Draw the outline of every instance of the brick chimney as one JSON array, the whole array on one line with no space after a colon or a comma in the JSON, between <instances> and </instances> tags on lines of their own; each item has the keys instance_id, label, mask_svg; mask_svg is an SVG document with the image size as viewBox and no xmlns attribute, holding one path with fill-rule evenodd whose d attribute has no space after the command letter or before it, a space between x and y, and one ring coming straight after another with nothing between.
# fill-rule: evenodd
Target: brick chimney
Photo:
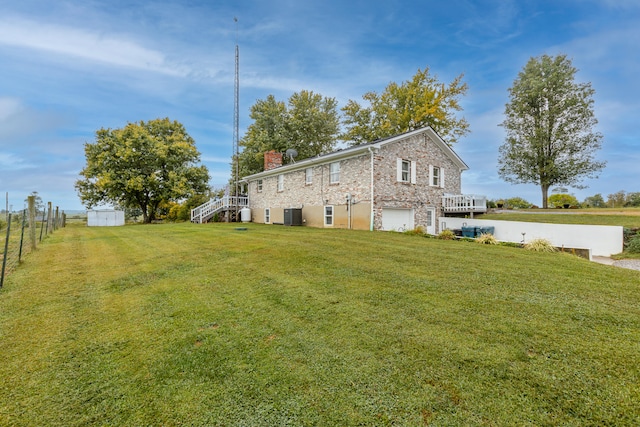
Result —
<instances>
[{"instance_id":1,"label":"brick chimney","mask_svg":"<svg viewBox=\"0 0 640 427\"><path fill-rule=\"evenodd\" d=\"M282 166L283 161L283 157L282 153L277 152L273 150L264 153L264 171L266 171Z\"/></svg>"}]
</instances>

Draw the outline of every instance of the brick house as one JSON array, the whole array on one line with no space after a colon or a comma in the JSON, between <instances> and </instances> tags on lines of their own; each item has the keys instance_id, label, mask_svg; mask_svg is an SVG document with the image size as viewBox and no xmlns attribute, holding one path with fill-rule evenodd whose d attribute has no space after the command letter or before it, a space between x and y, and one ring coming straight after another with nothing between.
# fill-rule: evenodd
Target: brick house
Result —
<instances>
[{"instance_id":1,"label":"brick house","mask_svg":"<svg viewBox=\"0 0 640 427\"><path fill-rule=\"evenodd\" d=\"M448 214L470 214L486 211L485 197L461 195L461 173L469 168L430 126L388 138L283 165L281 153L265 153L265 171L245 177L241 180L247 187L248 199L245 205L251 210L251 220L257 223L299 225L317 227L371 230L404 230L421 226L430 234L438 233L438 218Z\"/></svg>"}]
</instances>

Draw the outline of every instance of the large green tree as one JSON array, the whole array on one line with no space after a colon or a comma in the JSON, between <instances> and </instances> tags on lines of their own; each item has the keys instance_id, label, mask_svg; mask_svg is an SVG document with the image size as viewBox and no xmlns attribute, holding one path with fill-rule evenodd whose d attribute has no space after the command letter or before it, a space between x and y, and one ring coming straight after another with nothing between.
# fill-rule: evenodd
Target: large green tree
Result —
<instances>
[{"instance_id":1,"label":"large green tree","mask_svg":"<svg viewBox=\"0 0 640 427\"><path fill-rule=\"evenodd\" d=\"M462 110L458 99L467 92L467 84L462 81L463 75L458 76L448 84L440 83L436 77L429 74L429 67L423 70L419 69L412 79L399 84L390 82L382 94L367 92L362 98L368 104L364 106L353 100L349 100L346 106L342 108L345 131L341 136L342 139L356 145L395 135L427 126L432 127L447 143L452 144L469 132L468 122L463 118L457 117L457 113Z\"/></svg>"},{"instance_id":2,"label":"large green tree","mask_svg":"<svg viewBox=\"0 0 640 427\"><path fill-rule=\"evenodd\" d=\"M109 203L125 208L139 208L142 212L144 222L148 223L153 220L160 205L164 202L180 201L197 194L205 193L208 189L209 174L206 167L198 164L200 160L200 154L196 148L194 140L188 134L181 123L166 118L127 124L123 129L101 129L96 132L95 143L85 143L86 167L80 172L81 178L76 183L76 189L84 205L89 208L104 203Z\"/></svg>"},{"instance_id":3,"label":"large green tree","mask_svg":"<svg viewBox=\"0 0 640 427\"><path fill-rule=\"evenodd\" d=\"M333 98L329 98L313 92L303 91L292 94L287 103L277 100L272 94L263 100L258 100L251 108L250 116L253 121L249 126L245 135L239 142L242 152L238 155L239 176L245 176L262 171L264 166L264 152L272 150L283 153L289 149L295 149L298 153L298 159L302 159L333 151L339 130L339 117L337 109L337 101Z\"/></svg>"},{"instance_id":4,"label":"large green tree","mask_svg":"<svg viewBox=\"0 0 640 427\"><path fill-rule=\"evenodd\" d=\"M499 150L499 174L505 181L513 183L529 183L539 185L542 192L542 204L546 209L549 188L557 184L579 188L585 188L579 183L585 178L593 178L605 166L605 162L597 161L594 154L601 148L602 135L593 129L597 123L593 109L593 90L590 83L576 83L575 78L577 70L565 55L552 56L544 55L538 58L531 58L520 73L509 91L510 99L505 108L505 119L502 124L506 131L506 140Z\"/></svg>"}]
</instances>

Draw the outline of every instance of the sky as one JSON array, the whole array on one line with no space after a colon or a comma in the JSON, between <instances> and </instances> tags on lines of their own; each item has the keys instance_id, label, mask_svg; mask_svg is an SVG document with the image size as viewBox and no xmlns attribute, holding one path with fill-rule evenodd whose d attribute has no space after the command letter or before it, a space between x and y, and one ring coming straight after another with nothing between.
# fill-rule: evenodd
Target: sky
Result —
<instances>
[{"instance_id":1,"label":"sky","mask_svg":"<svg viewBox=\"0 0 640 427\"><path fill-rule=\"evenodd\" d=\"M46 201L67 211L84 209L74 187L85 164L84 144L95 142L95 132L102 128L120 129L130 123L167 117L181 122L192 137L211 176L210 186L221 189L229 180L233 141L235 46L239 47L240 138L251 123L250 106L271 94L283 102L302 89L337 99L339 108L371 91L381 93L390 82L403 83L426 66L444 84L463 74L469 89L460 102L471 132L452 147L470 168L462 174L462 193L486 195L490 199L521 197L541 206L541 191L535 184L507 184L497 174L498 150L506 138L501 124L509 89L530 57L566 54L578 70L576 81L593 85L594 109L603 141L596 158L608 163L597 179L584 179L585 189L567 189L580 200L600 192L604 197L617 191L640 192L640 77L640 0L512 0L386 1L215 0L0 0L0 190L3 199L0 208L5 209L5 193L13 210L22 209L27 196L35 190Z\"/></svg>"}]
</instances>

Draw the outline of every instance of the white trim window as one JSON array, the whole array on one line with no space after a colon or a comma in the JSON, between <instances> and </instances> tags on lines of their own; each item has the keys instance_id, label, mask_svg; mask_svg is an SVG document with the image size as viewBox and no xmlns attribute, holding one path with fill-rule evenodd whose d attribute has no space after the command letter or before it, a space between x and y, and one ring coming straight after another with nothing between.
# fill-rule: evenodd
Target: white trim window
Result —
<instances>
[{"instance_id":1,"label":"white trim window","mask_svg":"<svg viewBox=\"0 0 640 427\"><path fill-rule=\"evenodd\" d=\"M305 173L305 184L308 185L312 184L313 180L313 168L309 167L310 168L306 168Z\"/></svg>"},{"instance_id":2,"label":"white trim window","mask_svg":"<svg viewBox=\"0 0 640 427\"><path fill-rule=\"evenodd\" d=\"M264 211L264 220L265 224L271 223L270 222L270 208L265 208Z\"/></svg>"},{"instance_id":3,"label":"white trim window","mask_svg":"<svg viewBox=\"0 0 640 427\"><path fill-rule=\"evenodd\" d=\"M261 179L257 180L257 185L256 183L257 188L257 192L262 192L263 188L263 181L264 180Z\"/></svg>"},{"instance_id":4,"label":"white trim window","mask_svg":"<svg viewBox=\"0 0 640 427\"><path fill-rule=\"evenodd\" d=\"M277 177L277 191L280 192L284 191L284 176L283 174L279 174Z\"/></svg>"},{"instance_id":5,"label":"white trim window","mask_svg":"<svg viewBox=\"0 0 640 427\"><path fill-rule=\"evenodd\" d=\"M437 187L444 188L444 170L441 168L436 166L430 165L429 168L429 185L433 187Z\"/></svg>"},{"instance_id":6,"label":"white trim window","mask_svg":"<svg viewBox=\"0 0 640 427\"><path fill-rule=\"evenodd\" d=\"M340 182L340 162L334 162L330 164L330 184L336 184Z\"/></svg>"},{"instance_id":7,"label":"white trim window","mask_svg":"<svg viewBox=\"0 0 640 427\"><path fill-rule=\"evenodd\" d=\"M399 158L397 160L397 181L407 183L416 184L417 180L416 162Z\"/></svg>"},{"instance_id":8,"label":"white trim window","mask_svg":"<svg viewBox=\"0 0 640 427\"><path fill-rule=\"evenodd\" d=\"M333 226L334 220L334 207L331 205L328 205L324 206L324 225L327 226Z\"/></svg>"}]
</instances>

